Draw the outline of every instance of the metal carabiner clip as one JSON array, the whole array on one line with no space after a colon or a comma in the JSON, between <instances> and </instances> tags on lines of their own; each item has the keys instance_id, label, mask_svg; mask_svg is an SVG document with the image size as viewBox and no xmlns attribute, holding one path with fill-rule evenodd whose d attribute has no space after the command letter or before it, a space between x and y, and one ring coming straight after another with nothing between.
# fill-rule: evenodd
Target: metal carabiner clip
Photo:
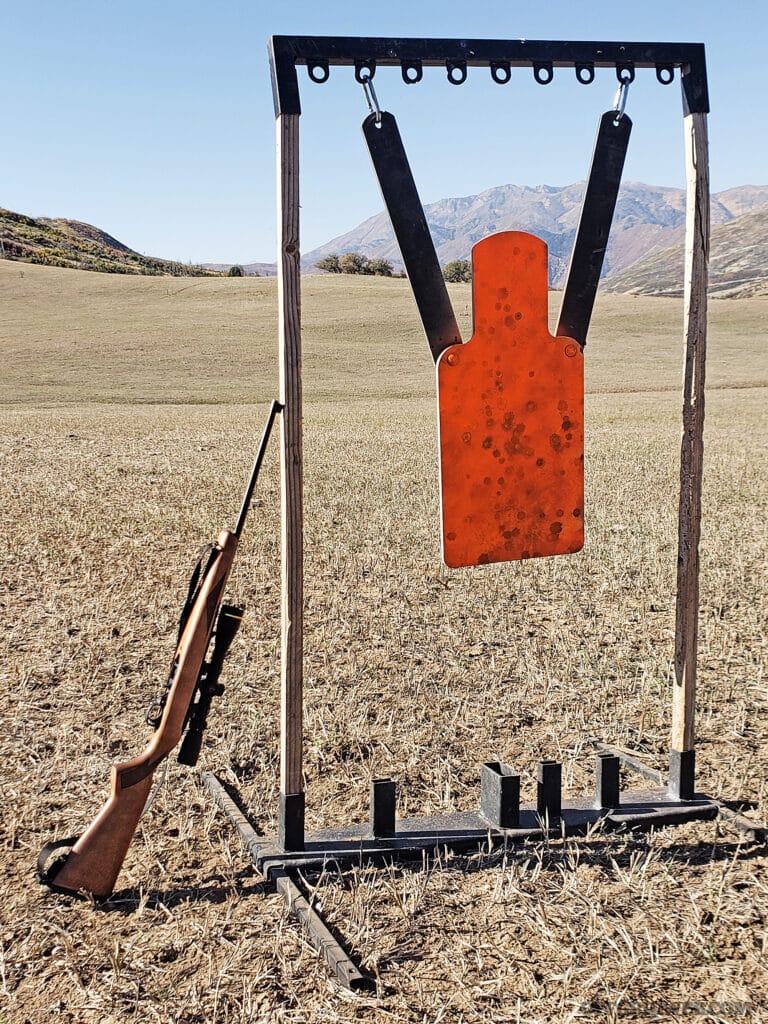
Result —
<instances>
[{"instance_id":1,"label":"metal carabiner clip","mask_svg":"<svg viewBox=\"0 0 768 1024\"><path fill-rule=\"evenodd\" d=\"M376 123L380 125L382 118L382 114L375 91L371 75L367 74L361 76L360 81L364 94L368 108L370 113L375 114Z\"/></svg>"},{"instance_id":2,"label":"metal carabiner clip","mask_svg":"<svg viewBox=\"0 0 768 1024\"><path fill-rule=\"evenodd\" d=\"M618 124L624 114L628 95L629 88L632 78L628 75L620 79L619 85L613 101L613 107L615 114L614 123Z\"/></svg>"}]
</instances>

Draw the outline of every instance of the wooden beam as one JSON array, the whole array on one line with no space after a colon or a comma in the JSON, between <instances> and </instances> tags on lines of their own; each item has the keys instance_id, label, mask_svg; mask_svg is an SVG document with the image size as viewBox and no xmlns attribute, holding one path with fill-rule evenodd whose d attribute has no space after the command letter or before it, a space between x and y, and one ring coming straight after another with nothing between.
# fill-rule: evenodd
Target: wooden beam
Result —
<instances>
[{"instance_id":1,"label":"wooden beam","mask_svg":"<svg viewBox=\"0 0 768 1024\"><path fill-rule=\"evenodd\" d=\"M283 796L302 792L303 694L303 514L301 348L299 217L299 114L285 114L277 117L277 164L279 351L280 401L283 406L280 435L282 555L281 572L282 597L281 614L281 759L280 788Z\"/></svg>"},{"instance_id":2,"label":"wooden beam","mask_svg":"<svg viewBox=\"0 0 768 1024\"><path fill-rule=\"evenodd\" d=\"M693 113L684 117L687 188L684 306L683 432L681 446L676 615L674 664L675 670L672 717L671 749L681 752L693 750L695 742L696 663L699 599L699 553L703 456L704 399L707 321L707 294L710 218L707 126L707 113Z\"/></svg>"}]
</instances>

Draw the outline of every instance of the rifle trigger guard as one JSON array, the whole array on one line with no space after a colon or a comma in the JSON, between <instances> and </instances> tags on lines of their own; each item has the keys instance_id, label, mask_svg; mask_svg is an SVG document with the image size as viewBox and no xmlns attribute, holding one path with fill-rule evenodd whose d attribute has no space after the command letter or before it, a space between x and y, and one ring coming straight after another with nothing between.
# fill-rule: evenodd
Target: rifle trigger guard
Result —
<instances>
[{"instance_id":1,"label":"rifle trigger guard","mask_svg":"<svg viewBox=\"0 0 768 1024\"><path fill-rule=\"evenodd\" d=\"M62 854L51 862L52 855L63 850L71 850L80 836L74 836L63 840L49 842L42 849L38 857L36 876L39 882L50 890L70 895L78 895L71 890L55 885L55 877L66 861L68 854Z\"/></svg>"},{"instance_id":2,"label":"rifle trigger guard","mask_svg":"<svg viewBox=\"0 0 768 1024\"><path fill-rule=\"evenodd\" d=\"M145 721L148 726L154 730L159 726L164 708L165 701L164 697L155 698L148 706L145 712Z\"/></svg>"}]
</instances>

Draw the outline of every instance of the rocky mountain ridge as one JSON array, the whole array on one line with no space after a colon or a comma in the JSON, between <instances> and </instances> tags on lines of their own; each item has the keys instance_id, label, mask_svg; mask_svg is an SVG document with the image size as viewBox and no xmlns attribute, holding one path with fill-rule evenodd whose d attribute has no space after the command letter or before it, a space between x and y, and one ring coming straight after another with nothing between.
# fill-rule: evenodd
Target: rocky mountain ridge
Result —
<instances>
[{"instance_id":1,"label":"rocky mountain ridge","mask_svg":"<svg viewBox=\"0 0 768 1024\"><path fill-rule=\"evenodd\" d=\"M584 187L584 181L563 187L503 185L486 190L478 195L446 199L425 206L425 212L441 265L455 259L468 259L473 245L483 237L497 230L527 230L546 240L550 255L550 286L557 287L563 283L578 222ZM684 189L628 182L623 185L618 198L604 268L606 283L622 281L628 290L633 290L630 268L637 263L682 243L685 220L685 194ZM328 254L358 251L370 258L388 259L398 268L402 263L387 214L383 211L304 256L303 262L308 268ZM768 186L742 185L711 196L712 227L730 223L761 208L768 208ZM737 230L724 237L727 243L737 239ZM768 264L762 263L762 275L768 280Z\"/></svg>"}]
</instances>

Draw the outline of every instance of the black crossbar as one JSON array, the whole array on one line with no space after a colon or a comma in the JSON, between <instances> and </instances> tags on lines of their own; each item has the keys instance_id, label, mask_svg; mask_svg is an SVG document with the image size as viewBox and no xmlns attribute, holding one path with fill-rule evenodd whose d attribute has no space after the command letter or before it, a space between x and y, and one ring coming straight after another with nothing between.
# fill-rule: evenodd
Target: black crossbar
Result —
<instances>
[{"instance_id":1,"label":"black crossbar","mask_svg":"<svg viewBox=\"0 0 768 1024\"><path fill-rule=\"evenodd\" d=\"M541 85L551 81L553 68L575 68L579 82L587 84L593 80L595 68L615 68L618 74L633 74L636 68L654 68L660 81L667 84L673 79L675 68L681 72L684 113L709 112L704 44L698 43L554 41L534 40L482 40L360 37L272 36L269 43L269 50L276 115L301 113L296 65L306 65L314 82L322 83L327 78L331 66L355 66L357 75L369 74L372 78L378 66L400 67L405 81L414 84L420 81L423 67L444 67L455 84L463 82L467 67L488 67L497 83L507 82L510 68L531 68Z\"/></svg>"}]
</instances>

